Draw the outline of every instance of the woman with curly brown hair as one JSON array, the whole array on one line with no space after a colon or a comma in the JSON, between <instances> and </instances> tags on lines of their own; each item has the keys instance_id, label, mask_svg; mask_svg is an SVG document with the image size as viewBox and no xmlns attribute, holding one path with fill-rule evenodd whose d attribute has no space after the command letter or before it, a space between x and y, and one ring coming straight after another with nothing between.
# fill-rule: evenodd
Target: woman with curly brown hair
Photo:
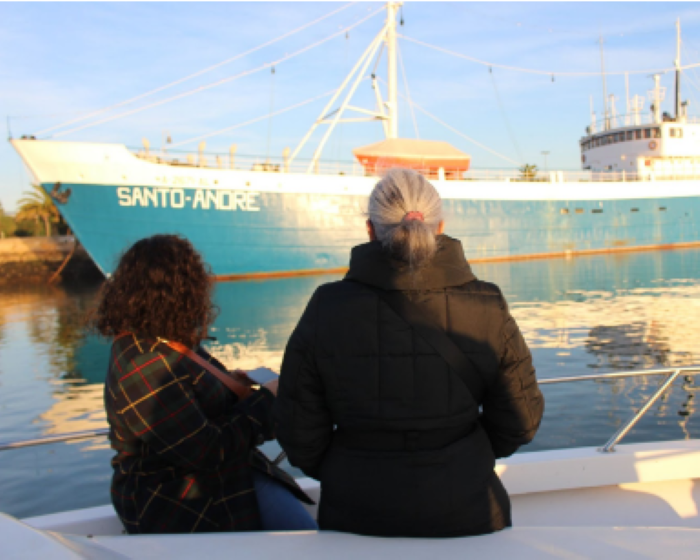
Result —
<instances>
[{"instance_id":1,"label":"woman with curly brown hair","mask_svg":"<svg viewBox=\"0 0 700 560\"><path fill-rule=\"evenodd\" d=\"M102 335L114 338L104 395L112 448L118 452L111 462L114 469L111 491L113 504L128 533L165 533L313 529L317 526L298 500L310 501L289 476L269 461L255 446L273 438L272 408L278 388L275 380L255 391L244 372L228 373L224 366L199 346L216 312L211 300L211 282L206 265L188 240L172 235L157 235L137 242L123 255L115 273L106 282L92 324Z\"/></svg>"}]
</instances>

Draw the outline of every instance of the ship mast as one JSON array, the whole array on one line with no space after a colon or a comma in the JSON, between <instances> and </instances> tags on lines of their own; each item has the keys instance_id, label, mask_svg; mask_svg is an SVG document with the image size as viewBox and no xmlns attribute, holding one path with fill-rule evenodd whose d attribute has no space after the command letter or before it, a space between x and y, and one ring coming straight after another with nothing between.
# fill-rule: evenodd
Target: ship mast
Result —
<instances>
[{"instance_id":1,"label":"ship mast","mask_svg":"<svg viewBox=\"0 0 700 560\"><path fill-rule=\"evenodd\" d=\"M343 122L381 121L387 138L398 138L398 96L396 26L396 17L402 2L387 2L387 20L379 33L369 45L309 130L289 157L286 165L287 169L296 158L319 125L324 124L329 125L318 145L307 168L307 173L317 172L322 151L336 125ZM372 60L384 42L388 52L388 101L384 104L388 110L388 116L381 105L374 111L352 106L350 102L360 83L365 77ZM378 101L382 99L373 73L372 82ZM353 111L362 115L361 117L343 118L346 111ZM331 110L336 101L340 100L342 94L345 94L338 108Z\"/></svg>"},{"instance_id":2,"label":"ship mast","mask_svg":"<svg viewBox=\"0 0 700 560\"><path fill-rule=\"evenodd\" d=\"M604 124L603 129L607 131L610 129L609 119L608 102L606 83L606 79L604 61L603 39L602 34L599 38L600 51L601 57L601 71L603 92L604 112Z\"/></svg>"},{"instance_id":3,"label":"ship mast","mask_svg":"<svg viewBox=\"0 0 700 560\"><path fill-rule=\"evenodd\" d=\"M387 138L398 138L398 96L396 30L396 19L398 9L401 4L398 2L388 2L387 7L387 31L386 38L388 65L388 115Z\"/></svg>"},{"instance_id":4,"label":"ship mast","mask_svg":"<svg viewBox=\"0 0 700 560\"><path fill-rule=\"evenodd\" d=\"M680 19L677 19L676 25L677 31L677 53L675 61L676 72L675 95L675 114L676 122L679 122L681 115L680 87L681 69L681 64L680 60L681 56L681 38Z\"/></svg>"}]
</instances>

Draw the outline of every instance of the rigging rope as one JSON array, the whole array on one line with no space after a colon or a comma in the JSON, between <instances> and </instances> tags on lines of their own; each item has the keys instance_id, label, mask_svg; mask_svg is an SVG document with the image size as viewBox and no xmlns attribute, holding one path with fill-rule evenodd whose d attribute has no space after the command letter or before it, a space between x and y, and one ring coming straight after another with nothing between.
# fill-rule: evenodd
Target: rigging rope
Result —
<instances>
[{"instance_id":1,"label":"rigging rope","mask_svg":"<svg viewBox=\"0 0 700 560\"><path fill-rule=\"evenodd\" d=\"M688 72L684 76L691 85L700 92L700 88L694 80L698 78L695 70L693 70L693 73ZM694 50L684 39L682 46L683 52L689 55L691 54L691 49ZM693 104L697 104L696 98L691 89L688 89L688 92L692 100Z\"/></svg>"},{"instance_id":2,"label":"rigging rope","mask_svg":"<svg viewBox=\"0 0 700 560\"><path fill-rule=\"evenodd\" d=\"M67 130L57 133L51 137L57 138L68 134L140 112L191 95L241 78L280 64L286 61L323 44L341 34L345 33L351 29L363 23L384 9L383 6L355 23L332 34L325 38L272 62L266 63L261 66L217 81L176 95L147 105Z\"/></svg>"},{"instance_id":3,"label":"rigging rope","mask_svg":"<svg viewBox=\"0 0 700 560\"><path fill-rule=\"evenodd\" d=\"M180 79L126 100L103 108L86 115L40 131L34 134L37 136L90 118L119 107L127 105L131 103L185 82L225 65L240 59L253 53L302 31L348 8L357 2L352 2L323 16L305 24L289 32L246 51Z\"/></svg>"},{"instance_id":4,"label":"rigging rope","mask_svg":"<svg viewBox=\"0 0 700 560\"><path fill-rule=\"evenodd\" d=\"M530 69L494 63L482 60L437 46L426 43L406 36L402 34L397 34L397 36L403 39L440 52L486 66L527 73L551 76L600 76L601 72L561 72L555 71ZM625 73L634 74L648 74L661 73L675 70L675 67L662 69L623 71L605 72L605 75L624 75ZM680 67L683 70L699 67L700 62Z\"/></svg>"},{"instance_id":5,"label":"rigging rope","mask_svg":"<svg viewBox=\"0 0 700 560\"><path fill-rule=\"evenodd\" d=\"M520 163L504 155L497 152L481 143L466 135L457 129L446 123L422 107L413 100L413 105L422 112L429 117L459 136L478 146L494 155L507 161L510 163L520 166ZM400 96L405 98L401 92L397 92ZM383 83L387 85L383 79L378 78Z\"/></svg>"},{"instance_id":6,"label":"rigging rope","mask_svg":"<svg viewBox=\"0 0 700 560\"><path fill-rule=\"evenodd\" d=\"M338 90L334 89L323 94L319 95L283 109L250 120L209 133L178 142L169 146L169 150L171 148L198 141L227 132L264 120L271 117L279 115L329 96Z\"/></svg>"},{"instance_id":7,"label":"rigging rope","mask_svg":"<svg viewBox=\"0 0 700 560\"><path fill-rule=\"evenodd\" d=\"M410 94L405 68L400 48L397 42L397 52L400 65L402 73L404 85L406 92L406 98L410 109L416 137L418 139L420 139L420 136L414 109Z\"/></svg>"},{"instance_id":8,"label":"rigging rope","mask_svg":"<svg viewBox=\"0 0 700 560\"><path fill-rule=\"evenodd\" d=\"M275 79L275 68L273 65L271 73L271 81L270 102L269 117L268 128L267 141L266 162L269 162L270 147L271 145L273 113L274 109Z\"/></svg>"},{"instance_id":9,"label":"rigging rope","mask_svg":"<svg viewBox=\"0 0 700 560\"><path fill-rule=\"evenodd\" d=\"M499 93L495 79L492 71L489 68L489 76L490 76L499 110L506 126L507 130L516 152L519 159L523 161L522 154L511 126L501 99Z\"/></svg>"}]
</instances>

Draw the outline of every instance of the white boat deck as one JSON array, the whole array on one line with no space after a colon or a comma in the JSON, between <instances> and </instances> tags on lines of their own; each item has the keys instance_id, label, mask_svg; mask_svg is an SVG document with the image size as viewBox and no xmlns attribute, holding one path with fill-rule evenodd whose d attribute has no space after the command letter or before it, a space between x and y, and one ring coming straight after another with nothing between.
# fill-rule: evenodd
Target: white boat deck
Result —
<instances>
[{"instance_id":1,"label":"white boat deck","mask_svg":"<svg viewBox=\"0 0 700 560\"><path fill-rule=\"evenodd\" d=\"M404 560L438 555L442 558L484 557L557 558L698 558L700 551L700 441L692 440L643 444L620 445L614 453L601 453L594 447L520 454L500 462L496 468L512 498L514 528L493 535L450 539L384 539L329 532L247 533L125 536L111 506L107 506L19 520L6 516L0 517L0 557L14 559L33 558L150 558L189 559L205 553L207 560L219 558L302 559L397 558ZM303 478L300 483L317 499L320 492L318 482Z\"/></svg>"}]
</instances>

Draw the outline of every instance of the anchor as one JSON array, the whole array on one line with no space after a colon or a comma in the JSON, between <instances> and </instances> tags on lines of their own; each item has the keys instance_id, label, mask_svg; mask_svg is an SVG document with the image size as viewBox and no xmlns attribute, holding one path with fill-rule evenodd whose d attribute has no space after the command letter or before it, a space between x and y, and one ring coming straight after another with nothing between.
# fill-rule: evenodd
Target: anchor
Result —
<instances>
[{"instance_id":1,"label":"anchor","mask_svg":"<svg viewBox=\"0 0 700 560\"><path fill-rule=\"evenodd\" d=\"M72 192L70 188L63 192L60 192L61 186L61 182L56 182L52 190L49 194L52 199L53 199L58 203L62 204L66 204Z\"/></svg>"}]
</instances>

